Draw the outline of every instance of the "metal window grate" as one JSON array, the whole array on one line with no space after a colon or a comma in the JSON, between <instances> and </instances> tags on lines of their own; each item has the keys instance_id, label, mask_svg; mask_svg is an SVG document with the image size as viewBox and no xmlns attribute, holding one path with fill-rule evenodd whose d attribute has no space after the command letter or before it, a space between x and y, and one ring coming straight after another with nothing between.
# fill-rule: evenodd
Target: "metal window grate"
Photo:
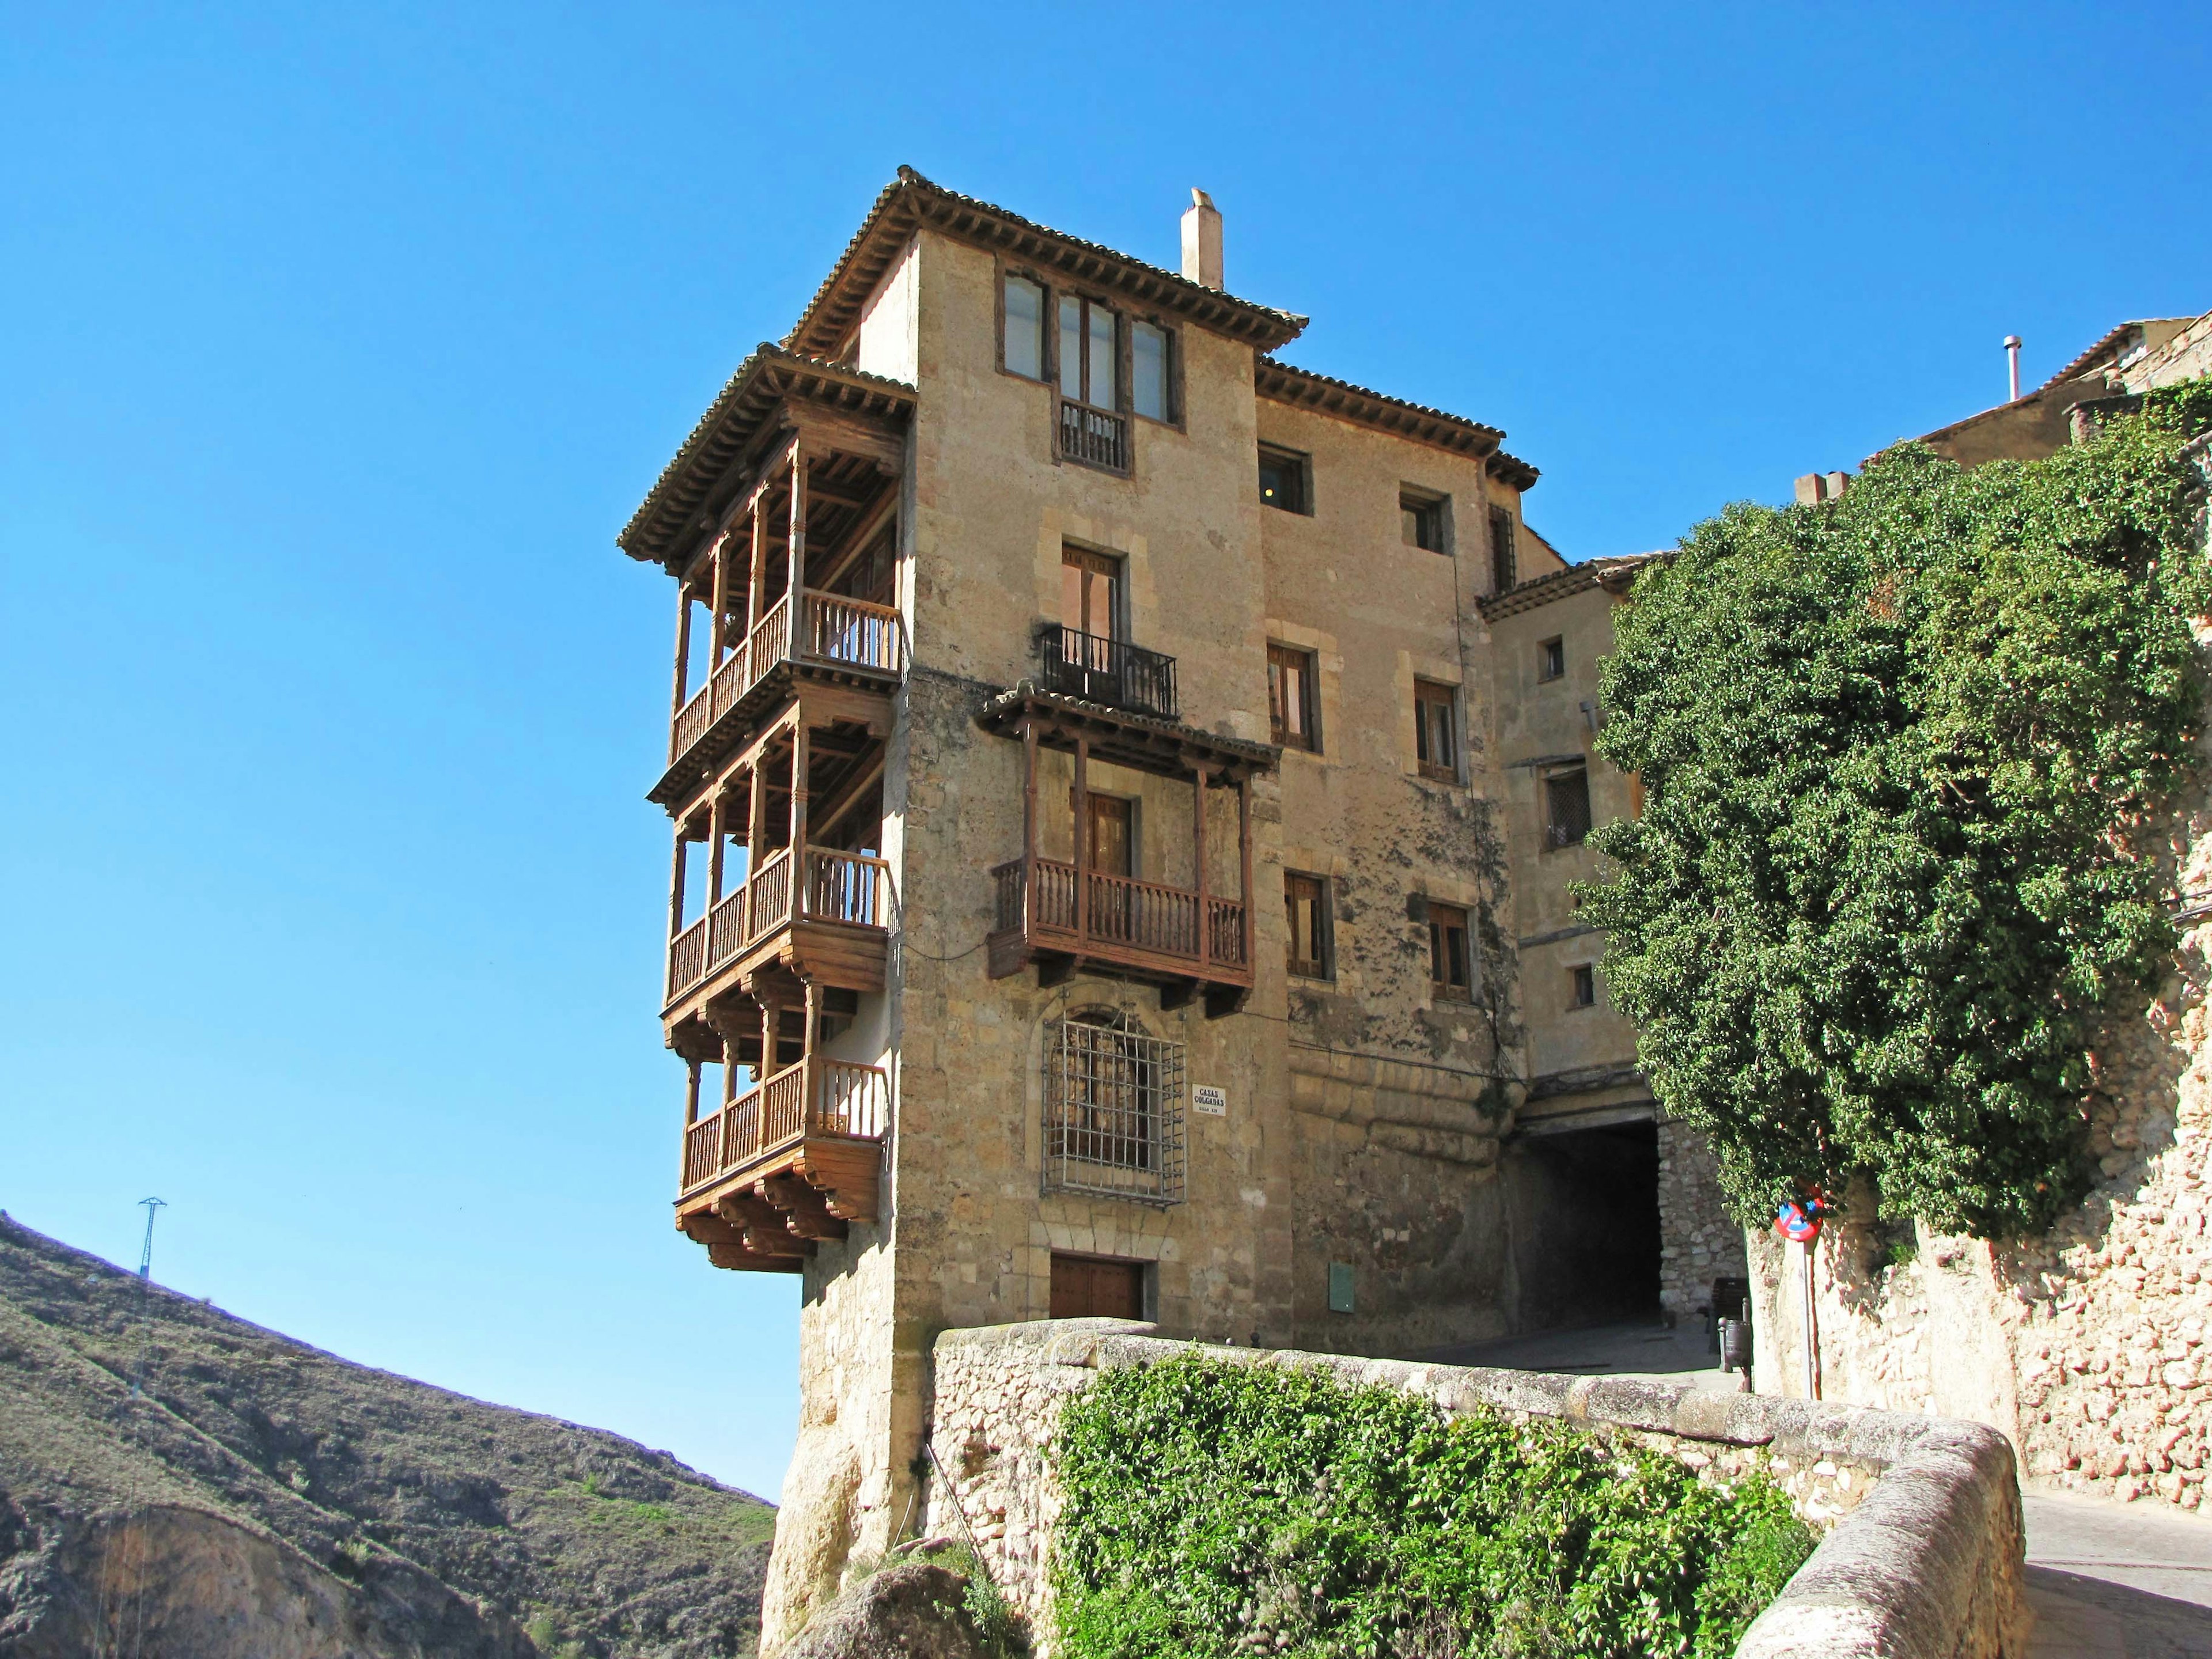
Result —
<instances>
[{"instance_id":1,"label":"metal window grate","mask_svg":"<svg viewBox=\"0 0 2212 1659\"><path fill-rule=\"evenodd\" d=\"M1045 1115L1045 1188L1109 1195L1157 1205L1179 1204L1184 1196L1183 1044L1087 1020L1061 1020L1049 1041Z\"/></svg>"}]
</instances>

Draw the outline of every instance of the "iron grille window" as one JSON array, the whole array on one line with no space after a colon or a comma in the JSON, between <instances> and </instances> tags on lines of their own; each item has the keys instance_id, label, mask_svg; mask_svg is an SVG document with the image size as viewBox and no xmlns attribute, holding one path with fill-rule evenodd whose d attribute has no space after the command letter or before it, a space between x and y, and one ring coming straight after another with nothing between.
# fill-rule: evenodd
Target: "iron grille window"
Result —
<instances>
[{"instance_id":1,"label":"iron grille window","mask_svg":"<svg viewBox=\"0 0 2212 1659\"><path fill-rule=\"evenodd\" d=\"M1149 1036L1105 1019L1070 1018L1060 1021L1050 1039L1046 1097L1045 1188L1095 1194L1162 1205L1180 1203L1184 1196L1183 1044Z\"/></svg>"},{"instance_id":2,"label":"iron grille window","mask_svg":"<svg viewBox=\"0 0 2212 1659\"><path fill-rule=\"evenodd\" d=\"M1494 507L1489 513L1493 593L1503 593L1516 586L1517 578L1514 518L1508 509Z\"/></svg>"},{"instance_id":3,"label":"iron grille window","mask_svg":"<svg viewBox=\"0 0 2212 1659\"><path fill-rule=\"evenodd\" d=\"M1549 846L1557 849L1582 843L1593 826L1587 769L1579 769L1555 774L1545 779L1547 812L1547 841Z\"/></svg>"}]
</instances>

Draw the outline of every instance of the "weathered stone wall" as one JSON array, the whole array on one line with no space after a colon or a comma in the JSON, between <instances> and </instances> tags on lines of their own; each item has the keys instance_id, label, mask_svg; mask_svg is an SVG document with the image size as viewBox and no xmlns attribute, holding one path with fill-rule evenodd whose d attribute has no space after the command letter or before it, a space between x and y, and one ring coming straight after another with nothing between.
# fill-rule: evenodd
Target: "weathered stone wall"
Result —
<instances>
[{"instance_id":1,"label":"weathered stone wall","mask_svg":"<svg viewBox=\"0 0 2212 1659\"><path fill-rule=\"evenodd\" d=\"M1826 1534L1821 1547L1740 1644L1739 1659L1776 1659L1818 1650L1829 1659L1991 1659L2023 1651L2027 1614L2020 1596L2023 1540L2013 1460L2001 1437L1977 1426L1844 1407L1820 1407L1666 1384L1225 1348L1207 1350L1222 1361L1323 1370L1349 1385L1393 1388L1432 1399L1448 1413L1486 1407L1522 1417L1560 1417L1677 1456L1701 1474L1724 1480L1760 1468L1784 1485L1800 1515ZM1062 1499L1052 1474L1049 1448L1064 1403L1105 1370L1158 1362L1192 1346L1157 1339L1152 1326L1103 1320L1054 1322L946 1333L937 1340L929 1448L939 1472L927 1490L927 1530L936 1535L973 1540L1007 1598L1032 1622L1041 1659L1051 1659L1050 1547Z\"/></svg>"},{"instance_id":2,"label":"weathered stone wall","mask_svg":"<svg viewBox=\"0 0 2212 1659\"><path fill-rule=\"evenodd\" d=\"M1748 1266L1742 1232L1727 1212L1718 1183L1717 1162L1705 1139L1680 1121L1662 1119L1657 1125L1660 1162L1659 1201L1662 1246L1661 1297L1662 1306L1680 1318L1698 1316L1710 1309L1713 1281L1719 1277L1747 1278Z\"/></svg>"}]
</instances>

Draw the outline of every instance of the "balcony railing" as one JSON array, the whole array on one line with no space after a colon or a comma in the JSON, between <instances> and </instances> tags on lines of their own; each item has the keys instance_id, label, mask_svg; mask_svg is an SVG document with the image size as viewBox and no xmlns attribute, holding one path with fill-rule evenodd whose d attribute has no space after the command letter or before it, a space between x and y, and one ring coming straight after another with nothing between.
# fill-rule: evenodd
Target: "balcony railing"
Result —
<instances>
[{"instance_id":1,"label":"balcony railing","mask_svg":"<svg viewBox=\"0 0 2212 1659\"><path fill-rule=\"evenodd\" d=\"M779 665L787 660L863 668L896 677L903 669L903 633L897 609L831 593L808 591L796 650L791 636L788 597L776 602L678 711L672 729L670 763L679 759Z\"/></svg>"},{"instance_id":2,"label":"balcony railing","mask_svg":"<svg viewBox=\"0 0 2212 1659\"><path fill-rule=\"evenodd\" d=\"M806 850L805 880L795 884L800 908L794 919L793 861L788 848L771 854L733 891L712 906L708 914L678 933L669 945L665 1000L671 1002L769 935L798 920L883 930L888 927L889 866L880 857L816 848Z\"/></svg>"},{"instance_id":3,"label":"balcony railing","mask_svg":"<svg viewBox=\"0 0 2212 1659\"><path fill-rule=\"evenodd\" d=\"M1041 858L1030 862L1018 860L995 867L996 929L1001 934L1021 934L1031 945L1100 957L1136 967L1171 970L1188 969L1195 978L1218 972L1240 981L1249 975L1244 934L1244 906L1236 898L1211 896L1091 870L1080 874L1073 865Z\"/></svg>"},{"instance_id":4,"label":"balcony railing","mask_svg":"<svg viewBox=\"0 0 2212 1659\"><path fill-rule=\"evenodd\" d=\"M1041 681L1046 690L1170 720L1178 719L1176 659L1119 641L1095 635L1057 623L1043 628L1039 641Z\"/></svg>"},{"instance_id":5,"label":"balcony railing","mask_svg":"<svg viewBox=\"0 0 2212 1659\"><path fill-rule=\"evenodd\" d=\"M803 1140L817 1137L874 1140L884 1134L888 1118L888 1080L884 1069L833 1060L817 1054L786 1068L684 1129L683 1182L684 1194L725 1177Z\"/></svg>"},{"instance_id":6,"label":"balcony railing","mask_svg":"<svg viewBox=\"0 0 2212 1659\"><path fill-rule=\"evenodd\" d=\"M1128 422L1123 416L1064 399L1059 404L1058 452L1061 458L1121 472L1129 471Z\"/></svg>"}]
</instances>

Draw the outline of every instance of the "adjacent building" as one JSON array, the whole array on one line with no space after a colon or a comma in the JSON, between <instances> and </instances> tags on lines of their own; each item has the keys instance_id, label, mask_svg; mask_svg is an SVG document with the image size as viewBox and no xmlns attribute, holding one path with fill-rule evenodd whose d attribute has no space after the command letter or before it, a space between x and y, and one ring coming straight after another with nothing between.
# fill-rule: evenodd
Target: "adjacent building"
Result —
<instances>
[{"instance_id":1,"label":"adjacent building","mask_svg":"<svg viewBox=\"0 0 2212 1659\"><path fill-rule=\"evenodd\" d=\"M720 1267L792 1274L802 1301L802 1419L765 1609L770 1646L836 1584L847 1557L884 1548L910 1504L938 1331L1041 1317L1120 1314L1223 1341L1394 1354L1662 1307L1690 1312L1740 1263L1697 1158L1659 1126L1569 886L1595 869L1586 830L1635 806L1634 784L1595 757L1595 670L1633 562L1569 567L1522 517L1536 475L1492 428L1283 362L1304 320L1225 290L1220 214L1195 191L1175 272L1049 229L903 172L881 195L794 329L746 359L618 538L674 578L678 604L670 750L651 797L674 823L663 1024L685 1075L677 1223Z\"/></svg>"}]
</instances>

